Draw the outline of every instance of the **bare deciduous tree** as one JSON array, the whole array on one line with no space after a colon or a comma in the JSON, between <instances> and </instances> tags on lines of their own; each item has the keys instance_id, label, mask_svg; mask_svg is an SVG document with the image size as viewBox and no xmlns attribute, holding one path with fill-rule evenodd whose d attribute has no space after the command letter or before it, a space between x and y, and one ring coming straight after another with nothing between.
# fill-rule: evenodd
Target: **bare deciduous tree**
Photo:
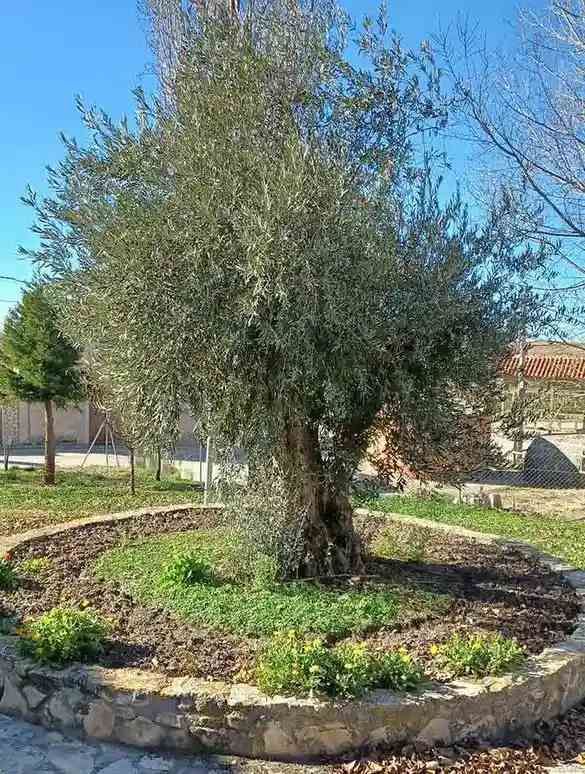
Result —
<instances>
[{"instance_id":1,"label":"bare deciduous tree","mask_svg":"<svg viewBox=\"0 0 585 774\"><path fill-rule=\"evenodd\" d=\"M508 54L489 50L477 31L464 24L458 26L455 45L450 34L443 35L440 44L467 129L482 149L483 159L492 175L481 175L491 195L496 191L505 197L520 229L530 238L555 251L566 263L559 273L558 289L582 291L585 283L585 0L551 0L544 11L520 11L517 26L517 46Z\"/></svg>"}]
</instances>

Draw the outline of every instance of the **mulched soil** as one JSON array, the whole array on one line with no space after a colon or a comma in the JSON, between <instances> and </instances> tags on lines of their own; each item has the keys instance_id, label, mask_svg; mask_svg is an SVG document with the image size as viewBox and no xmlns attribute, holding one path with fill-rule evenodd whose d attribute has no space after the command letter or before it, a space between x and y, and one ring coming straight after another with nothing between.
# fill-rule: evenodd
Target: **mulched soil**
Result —
<instances>
[{"instance_id":1,"label":"mulched soil","mask_svg":"<svg viewBox=\"0 0 585 774\"><path fill-rule=\"evenodd\" d=\"M519 552L496 545L482 544L439 531L433 531L431 540L426 543L424 563L414 564L376 558L370 559L368 570L404 585L450 595L454 598L447 615L400 629L380 630L360 639L368 641L372 646L385 649L404 646L426 664L427 675L440 680L447 677L435 671L429 649L431 645L443 643L456 631L461 634L483 632L497 632L516 639L531 654L538 654L546 647L565 638L574 628L574 620L579 611L576 595L570 587L536 560L527 558ZM392 523L383 520L376 528L369 527L368 544L374 541L377 529L392 529ZM415 536L418 529L408 527Z\"/></svg>"},{"instance_id":2,"label":"mulched soil","mask_svg":"<svg viewBox=\"0 0 585 774\"><path fill-rule=\"evenodd\" d=\"M110 667L139 667L173 675L194 675L230 680L251 663L259 645L257 640L207 630L189 624L161 608L140 606L116 584L97 581L92 575L92 565L100 554L122 542L164 533L214 527L217 517L211 512L196 511L192 513L144 515L113 524L90 525L31 543L12 552L15 562L36 557L51 558L51 569L38 580L27 580L17 591L0 593L0 614L22 619L48 610L57 605L89 605L117 622L115 631L100 659L102 665ZM448 611L438 617L405 622L401 628L378 631L362 637L376 647L406 646L430 664L428 651L431 643L441 642L456 631L492 630L516 637L529 653L537 653L549 645L564 638L572 629L578 611L575 593L554 574L517 552L435 532L422 565L379 559L370 559L366 571L380 580L451 595L454 599ZM369 540L384 525L368 524Z\"/></svg>"}]
</instances>

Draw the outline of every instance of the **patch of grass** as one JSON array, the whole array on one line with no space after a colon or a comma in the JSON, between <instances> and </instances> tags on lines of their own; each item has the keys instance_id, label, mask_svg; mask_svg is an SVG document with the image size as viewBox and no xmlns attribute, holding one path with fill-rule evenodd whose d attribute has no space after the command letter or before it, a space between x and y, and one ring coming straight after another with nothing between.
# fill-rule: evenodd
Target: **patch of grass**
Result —
<instances>
[{"instance_id":1,"label":"patch of grass","mask_svg":"<svg viewBox=\"0 0 585 774\"><path fill-rule=\"evenodd\" d=\"M373 549L375 554L383 558L397 560L410 563L421 563L427 555L432 539L431 530L407 525L395 525L384 528L374 543Z\"/></svg>"},{"instance_id":2,"label":"patch of grass","mask_svg":"<svg viewBox=\"0 0 585 774\"><path fill-rule=\"evenodd\" d=\"M0 534L5 535L47 525L113 512L152 506L177 504L198 501L201 495L191 482L170 477L158 482L151 474L141 470L137 471L137 492L133 497L129 489L129 470L109 470L94 468L81 471L75 470L62 470L57 472L57 485L53 487L43 486L41 472L14 469L0 472Z\"/></svg>"},{"instance_id":3,"label":"patch of grass","mask_svg":"<svg viewBox=\"0 0 585 774\"><path fill-rule=\"evenodd\" d=\"M488 635L478 634L466 636L455 634L443 645L435 646L432 650L438 665L442 668L452 677L461 677L468 676L480 678L490 675L500 675L519 665L525 658L524 651L516 641L497 633Z\"/></svg>"},{"instance_id":4,"label":"patch of grass","mask_svg":"<svg viewBox=\"0 0 585 774\"><path fill-rule=\"evenodd\" d=\"M8 591L14 590L18 585L18 577L13 564L10 558L6 557L0 559L0 589Z\"/></svg>"},{"instance_id":5,"label":"patch of grass","mask_svg":"<svg viewBox=\"0 0 585 774\"><path fill-rule=\"evenodd\" d=\"M210 628L253 636L263 636L286 630L339 637L401 623L428 614L441 615L450 602L448 597L427 592L386 586L327 588L310 583L240 583L222 575L221 568L231 565L230 555L238 550L237 544L228 542L230 533L216 530L166 535L115 548L101 556L95 567L96 574L103 579L116 581L140 603L163 605L187 620ZM195 555L201 563L210 567L217 579L215 584L177 585L169 586L163 580L169 556L184 553Z\"/></svg>"},{"instance_id":6,"label":"patch of grass","mask_svg":"<svg viewBox=\"0 0 585 774\"><path fill-rule=\"evenodd\" d=\"M577 568L585 569L585 523L540 516L531 516L478 506L452 504L441 497L421 498L409 496L395 496L379 499L365 506L374 510L416 516L441 523L457 525L480 532L500 535L504 537L523 540L542 550L567 561Z\"/></svg>"},{"instance_id":7,"label":"patch of grass","mask_svg":"<svg viewBox=\"0 0 585 774\"><path fill-rule=\"evenodd\" d=\"M423 671L404 649L382 653L369 651L365 643L346 643L330 648L320 639L304 638L295 631L278 633L262 651L256 663L255 676L258 686L268 695L283 694L305 695L314 693L348 698L361 696L370 689L381 688L404 691L414 689L424 678Z\"/></svg>"}]
</instances>

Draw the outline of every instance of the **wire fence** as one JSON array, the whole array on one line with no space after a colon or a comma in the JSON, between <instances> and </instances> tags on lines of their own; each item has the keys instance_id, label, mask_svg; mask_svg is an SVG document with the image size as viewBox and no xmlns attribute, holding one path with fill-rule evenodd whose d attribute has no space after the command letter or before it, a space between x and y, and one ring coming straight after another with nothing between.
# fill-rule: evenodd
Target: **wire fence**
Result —
<instances>
[{"instance_id":1,"label":"wire fence","mask_svg":"<svg viewBox=\"0 0 585 774\"><path fill-rule=\"evenodd\" d=\"M469 475L470 481L478 483L507 486L517 486L547 488L585 488L585 433L581 430L574 432L562 432L542 434L534 433L525 438L512 449L505 449L505 440L502 444L507 463L503 467L480 469Z\"/></svg>"},{"instance_id":2,"label":"wire fence","mask_svg":"<svg viewBox=\"0 0 585 774\"><path fill-rule=\"evenodd\" d=\"M180 444L178 444L173 453L165 457L164 464L167 468L176 472L183 478L187 479L199 484L204 485L207 477L207 447L206 442L195 438L191 439L183 438ZM213 475L213 469L209 472Z\"/></svg>"},{"instance_id":3,"label":"wire fence","mask_svg":"<svg viewBox=\"0 0 585 774\"><path fill-rule=\"evenodd\" d=\"M565 428L564 432L532 434L522 440L521 448L517 440L514 449L511 441L496 436L495 441L500 440L505 462L497 467L480 465L476 469L460 473L448 483L449 477L442 476L442 483L430 473L425 484L418 480L412 480L406 489L415 493L425 489L438 490L450 494L453 500L493 507L501 507L527 513L578 519L585 519L585 434L581 429L568 433Z\"/></svg>"}]
</instances>

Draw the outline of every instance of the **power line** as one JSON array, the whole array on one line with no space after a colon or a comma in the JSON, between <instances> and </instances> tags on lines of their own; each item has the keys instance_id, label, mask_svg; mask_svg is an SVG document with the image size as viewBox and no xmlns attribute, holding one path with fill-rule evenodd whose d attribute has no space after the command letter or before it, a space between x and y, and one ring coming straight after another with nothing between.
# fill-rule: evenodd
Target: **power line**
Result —
<instances>
[{"instance_id":1,"label":"power line","mask_svg":"<svg viewBox=\"0 0 585 774\"><path fill-rule=\"evenodd\" d=\"M26 280L22 280L12 276L2 275L0 275L0 280L14 281L15 282L23 284L27 284Z\"/></svg>"}]
</instances>

